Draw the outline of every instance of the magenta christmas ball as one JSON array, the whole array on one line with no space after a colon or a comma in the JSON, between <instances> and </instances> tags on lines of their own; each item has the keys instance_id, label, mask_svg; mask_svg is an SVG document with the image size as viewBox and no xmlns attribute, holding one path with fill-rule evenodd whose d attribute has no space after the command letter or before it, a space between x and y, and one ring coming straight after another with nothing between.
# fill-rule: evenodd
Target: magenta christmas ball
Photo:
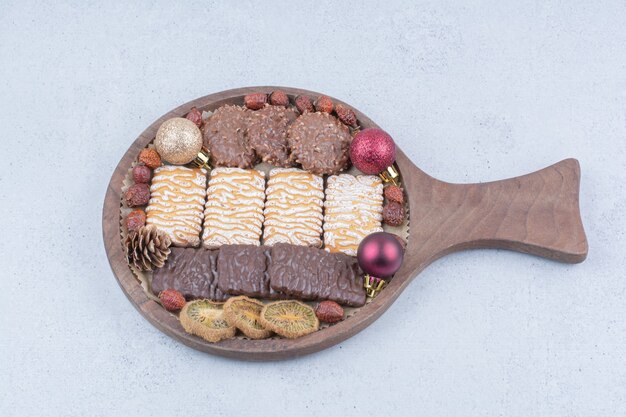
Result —
<instances>
[{"instance_id":1,"label":"magenta christmas ball","mask_svg":"<svg viewBox=\"0 0 626 417\"><path fill-rule=\"evenodd\" d=\"M387 278L393 275L401 266L403 259L403 249L401 244L393 234L382 232L378 232L368 235L360 244L357 253L358 262L362 270L366 273L379 278Z\"/></svg>"},{"instance_id":2,"label":"magenta christmas ball","mask_svg":"<svg viewBox=\"0 0 626 417\"><path fill-rule=\"evenodd\" d=\"M361 131L355 136L350 146L350 158L354 166L365 174L374 175L380 173L393 164L396 156L396 149L394 141L389 134L380 129L374 128L369 128Z\"/></svg>"}]
</instances>

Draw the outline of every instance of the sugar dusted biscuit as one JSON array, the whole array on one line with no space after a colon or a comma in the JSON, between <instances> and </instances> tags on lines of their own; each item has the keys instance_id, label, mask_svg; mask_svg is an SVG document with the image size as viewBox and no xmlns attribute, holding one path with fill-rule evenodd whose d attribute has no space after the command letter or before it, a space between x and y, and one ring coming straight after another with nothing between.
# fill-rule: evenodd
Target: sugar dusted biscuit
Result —
<instances>
[{"instance_id":1,"label":"sugar dusted biscuit","mask_svg":"<svg viewBox=\"0 0 626 417\"><path fill-rule=\"evenodd\" d=\"M162 166L155 169L150 189L151 193L150 200L146 209L146 225L154 225L169 235L174 246L187 247L195 247L199 245L202 225L206 183L206 169L192 169L179 166Z\"/></svg>"},{"instance_id":2,"label":"sugar dusted biscuit","mask_svg":"<svg viewBox=\"0 0 626 417\"><path fill-rule=\"evenodd\" d=\"M269 246L279 243L288 243L300 245L320 247L323 217L323 179L319 176L296 168L275 168L270 171L266 195L264 231L264 244Z\"/></svg>"},{"instance_id":3,"label":"sugar dusted biscuit","mask_svg":"<svg viewBox=\"0 0 626 417\"><path fill-rule=\"evenodd\" d=\"M231 244L237 244L260 245L260 241L264 216L263 212L265 196L265 174L256 170L249 170L237 168L215 168L211 173L207 192L207 199L204 214L204 230L202 236L203 246L207 248L216 248L222 245Z\"/></svg>"},{"instance_id":4,"label":"sugar dusted biscuit","mask_svg":"<svg viewBox=\"0 0 626 417\"><path fill-rule=\"evenodd\" d=\"M324 223L324 242L326 250L333 252L342 252L348 255L355 256L361 240L371 233L382 231L381 221L382 217L383 187L380 177L368 175L355 176L347 174L342 175L330 176L327 180Z\"/></svg>"}]
</instances>

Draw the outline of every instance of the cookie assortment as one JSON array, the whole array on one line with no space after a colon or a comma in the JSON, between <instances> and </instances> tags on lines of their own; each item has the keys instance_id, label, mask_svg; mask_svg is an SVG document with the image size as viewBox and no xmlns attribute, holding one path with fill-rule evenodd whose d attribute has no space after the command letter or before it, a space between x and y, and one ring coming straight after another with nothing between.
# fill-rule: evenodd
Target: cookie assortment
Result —
<instances>
[{"instance_id":1,"label":"cookie assortment","mask_svg":"<svg viewBox=\"0 0 626 417\"><path fill-rule=\"evenodd\" d=\"M390 158L388 142L377 148L369 143L384 132L368 132L352 158L351 142L360 132L356 115L352 109L325 96L314 98L304 95L292 99L282 91L248 94L241 105L223 105L209 114L193 107L185 117L167 120L157 136L163 156L151 146L141 151L129 176L134 180L124 191L123 207L132 207L123 224L129 264L139 271L150 271L149 288L167 310L178 314L184 330L213 342L232 337L239 331L248 338L261 339L273 336L296 338L318 330L321 322L335 323L344 319L343 306L359 307L384 287L384 279L367 275L358 247L365 238L383 231L383 225L398 226L405 222L404 196L398 182L399 177L393 166L382 167ZM380 176L344 173L352 162L372 170L380 165ZM319 302L314 310L309 302ZM372 282L377 283L376 291L372 291Z\"/></svg>"}]
</instances>

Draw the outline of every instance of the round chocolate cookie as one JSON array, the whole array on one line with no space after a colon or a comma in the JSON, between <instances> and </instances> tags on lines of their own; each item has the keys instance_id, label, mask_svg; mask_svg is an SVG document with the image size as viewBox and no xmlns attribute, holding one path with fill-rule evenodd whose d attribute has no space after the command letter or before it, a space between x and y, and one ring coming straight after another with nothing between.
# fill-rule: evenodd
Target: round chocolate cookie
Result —
<instances>
[{"instance_id":1,"label":"round chocolate cookie","mask_svg":"<svg viewBox=\"0 0 626 417\"><path fill-rule=\"evenodd\" d=\"M304 113L291 124L288 130L288 142L296 161L301 164L304 169L318 175L327 174L336 174L346 169L349 161L348 151L352 139L349 129L335 117L327 113Z\"/></svg>"},{"instance_id":2,"label":"round chocolate cookie","mask_svg":"<svg viewBox=\"0 0 626 417\"><path fill-rule=\"evenodd\" d=\"M254 150L249 144L247 138L247 128L250 115L250 111L240 106L234 106L226 105L217 109L213 114L206 122L202 130L204 143L210 152L210 161L213 166L250 168L256 163L256 155Z\"/></svg>"},{"instance_id":3,"label":"round chocolate cookie","mask_svg":"<svg viewBox=\"0 0 626 417\"><path fill-rule=\"evenodd\" d=\"M249 145L255 150L257 154L263 161L276 166L283 167L290 167L294 165L294 159L291 155L287 139L287 132L288 126L296 119L297 114L293 109L280 106L273 106L269 105L260 110L251 112L249 120L247 136Z\"/></svg>"}]
</instances>

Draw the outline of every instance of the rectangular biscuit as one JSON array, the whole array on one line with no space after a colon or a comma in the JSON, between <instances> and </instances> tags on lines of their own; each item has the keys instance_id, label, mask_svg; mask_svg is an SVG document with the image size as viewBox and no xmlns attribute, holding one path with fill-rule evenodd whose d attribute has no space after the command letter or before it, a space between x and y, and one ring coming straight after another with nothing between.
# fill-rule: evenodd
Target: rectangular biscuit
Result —
<instances>
[{"instance_id":1,"label":"rectangular biscuit","mask_svg":"<svg viewBox=\"0 0 626 417\"><path fill-rule=\"evenodd\" d=\"M229 297L219 289L215 271L218 252L197 248L178 248L174 247L171 251L164 266L155 270L152 277L152 291L156 295L165 290L171 288L180 292L187 298L205 298L221 302Z\"/></svg>"},{"instance_id":2,"label":"rectangular biscuit","mask_svg":"<svg viewBox=\"0 0 626 417\"><path fill-rule=\"evenodd\" d=\"M217 267L218 285L221 291L230 295L244 295L257 298L278 298L281 295L271 289L269 283L269 277L267 273L267 264L269 256L269 247L251 245L224 245L220 247L219 254L217 261Z\"/></svg>"},{"instance_id":3,"label":"rectangular biscuit","mask_svg":"<svg viewBox=\"0 0 626 417\"><path fill-rule=\"evenodd\" d=\"M174 246L187 247L195 247L200 245L200 233L202 229L203 211L205 200L206 176L206 169L194 169L178 166L162 166L155 169L150 189L151 195L146 211L147 216L146 225L154 225L169 235Z\"/></svg>"},{"instance_id":4,"label":"rectangular biscuit","mask_svg":"<svg viewBox=\"0 0 626 417\"><path fill-rule=\"evenodd\" d=\"M208 248L216 248L222 245L242 244L259 245L264 217L263 212L265 197L265 176L263 172L237 168L216 168L211 171L208 187L206 192L207 198L204 214L204 230L202 234L203 247Z\"/></svg>"},{"instance_id":5,"label":"rectangular biscuit","mask_svg":"<svg viewBox=\"0 0 626 417\"><path fill-rule=\"evenodd\" d=\"M321 249L280 243L271 247L271 256L268 266L268 272L272 289L292 297L304 300L332 300L348 306L361 306L365 304L366 296L356 258L340 253L329 253Z\"/></svg>"},{"instance_id":6,"label":"rectangular biscuit","mask_svg":"<svg viewBox=\"0 0 626 417\"><path fill-rule=\"evenodd\" d=\"M325 249L331 252L342 252L348 255L355 256L360 242L371 233L383 231L382 222L383 187L381 178L371 175L363 175L355 176L348 174L341 174L328 177L326 191L324 223L324 239Z\"/></svg>"},{"instance_id":7,"label":"rectangular biscuit","mask_svg":"<svg viewBox=\"0 0 626 417\"><path fill-rule=\"evenodd\" d=\"M299 245L320 247L322 243L321 239L323 216L323 178L314 174L295 168L275 168L270 171L266 194L264 230L263 240L265 245L271 246L277 243L288 243Z\"/></svg>"}]
</instances>

